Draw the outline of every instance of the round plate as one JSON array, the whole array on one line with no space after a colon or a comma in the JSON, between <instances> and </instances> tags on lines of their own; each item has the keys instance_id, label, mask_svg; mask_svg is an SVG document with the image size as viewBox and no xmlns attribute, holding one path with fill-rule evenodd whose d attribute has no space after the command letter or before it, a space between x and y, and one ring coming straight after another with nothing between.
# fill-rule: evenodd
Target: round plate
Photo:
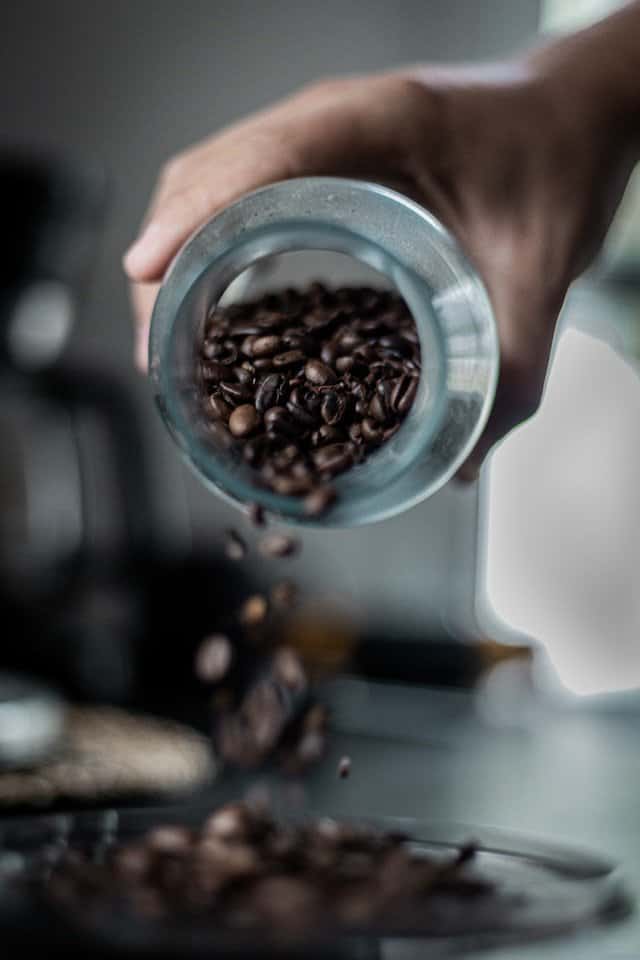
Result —
<instances>
[{"instance_id":1,"label":"round plate","mask_svg":"<svg viewBox=\"0 0 640 960\"><path fill-rule=\"evenodd\" d=\"M103 908L86 911L62 911L41 894L34 894L23 880L43 875L65 851L76 846L98 861L113 843L130 841L160 823L187 823L194 826L210 811L176 809L108 811L95 814L46 816L0 821L0 938L16 945L54 945L67 951L123 951L156 956L321 956L361 958L376 955L383 941L402 940L402 956L411 956L413 943L420 958L466 955L475 949L530 942L534 939L563 936L621 919L631 908L613 864L596 855L486 828L423 823L415 820L389 818L373 822L380 829L403 830L414 852L439 857L455 854L460 845L472 838L480 845L472 866L474 875L492 885L493 891L486 896L463 899L433 895L425 905L424 926L407 932L383 927L348 935L324 929L303 943L280 942L216 929L208 921L145 917L106 900Z\"/></svg>"}]
</instances>

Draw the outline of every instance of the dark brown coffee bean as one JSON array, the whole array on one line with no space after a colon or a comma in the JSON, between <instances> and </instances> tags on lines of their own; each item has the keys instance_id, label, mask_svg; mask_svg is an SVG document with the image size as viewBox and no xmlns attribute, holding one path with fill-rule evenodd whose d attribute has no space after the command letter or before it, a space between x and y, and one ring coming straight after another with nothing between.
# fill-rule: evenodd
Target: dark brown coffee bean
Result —
<instances>
[{"instance_id":1,"label":"dark brown coffee bean","mask_svg":"<svg viewBox=\"0 0 640 960\"><path fill-rule=\"evenodd\" d=\"M344 432L340 428L331 426L324 423L318 430L313 433L311 438L312 446L320 446L332 443L341 442L345 440Z\"/></svg>"},{"instance_id":2,"label":"dark brown coffee bean","mask_svg":"<svg viewBox=\"0 0 640 960\"><path fill-rule=\"evenodd\" d=\"M362 442L363 436L362 424L359 421L350 425L348 431L350 440L355 443L358 444Z\"/></svg>"},{"instance_id":3,"label":"dark brown coffee bean","mask_svg":"<svg viewBox=\"0 0 640 960\"><path fill-rule=\"evenodd\" d=\"M298 435L300 431L300 427L285 407L279 406L268 408L264 415L264 424L269 433L294 437Z\"/></svg>"},{"instance_id":4,"label":"dark brown coffee bean","mask_svg":"<svg viewBox=\"0 0 640 960\"><path fill-rule=\"evenodd\" d=\"M336 344L341 354L350 354L354 349L362 344L362 337L355 331L351 330L347 330L337 338Z\"/></svg>"},{"instance_id":5,"label":"dark brown coffee bean","mask_svg":"<svg viewBox=\"0 0 640 960\"><path fill-rule=\"evenodd\" d=\"M320 352L320 356L322 361L329 366L333 366L336 362L339 355L339 351L335 343L331 342L323 345Z\"/></svg>"},{"instance_id":6,"label":"dark brown coffee bean","mask_svg":"<svg viewBox=\"0 0 640 960\"><path fill-rule=\"evenodd\" d=\"M336 493L333 487L316 487L316 489L311 491L305 498L304 503L304 512L309 517L321 517L335 501L336 497Z\"/></svg>"},{"instance_id":7,"label":"dark brown coffee bean","mask_svg":"<svg viewBox=\"0 0 640 960\"><path fill-rule=\"evenodd\" d=\"M323 386L327 384L331 384L336 382L337 378L335 373L328 365L317 359L310 359L305 366L305 375L308 381L317 386Z\"/></svg>"},{"instance_id":8,"label":"dark brown coffee bean","mask_svg":"<svg viewBox=\"0 0 640 960\"><path fill-rule=\"evenodd\" d=\"M226 535L225 542L225 554L230 559L236 561L243 559L246 555L247 549L245 542L235 530L229 530Z\"/></svg>"},{"instance_id":9,"label":"dark brown coffee bean","mask_svg":"<svg viewBox=\"0 0 640 960\"><path fill-rule=\"evenodd\" d=\"M209 407L212 414L216 420L227 422L233 409L224 401L220 395L211 395L209 398Z\"/></svg>"},{"instance_id":10,"label":"dark brown coffee bean","mask_svg":"<svg viewBox=\"0 0 640 960\"><path fill-rule=\"evenodd\" d=\"M415 399L418 387L418 378L404 375L395 382L391 395L391 406L394 411L401 414L406 414L411 407Z\"/></svg>"},{"instance_id":11,"label":"dark brown coffee bean","mask_svg":"<svg viewBox=\"0 0 640 960\"><path fill-rule=\"evenodd\" d=\"M313 427L317 422L317 418L303 407L296 404L290 399L287 403L286 408L294 420L303 428Z\"/></svg>"},{"instance_id":12,"label":"dark brown coffee bean","mask_svg":"<svg viewBox=\"0 0 640 960\"><path fill-rule=\"evenodd\" d=\"M199 679L205 682L218 683L227 673L231 664L233 654L231 644L228 637L224 634L216 633L204 639L197 651L195 662L195 672Z\"/></svg>"},{"instance_id":13,"label":"dark brown coffee bean","mask_svg":"<svg viewBox=\"0 0 640 960\"><path fill-rule=\"evenodd\" d=\"M265 357L261 357L254 360L254 366L256 373L263 375L272 370L274 365L272 358Z\"/></svg>"},{"instance_id":14,"label":"dark brown coffee bean","mask_svg":"<svg viewBox=\"0 0 640 960\"><path fill-rule=\"evenodd\" d=\"M276 369L280 369L294 366L303 363L306 359L305 355L302 351L295 349L274 356L273 360L273 364Z\"/></svg>"},{"instance_id":15,"label":"dark brown coffee bean","mask_svg":"<svg viewBox=\"0 0 640 960\"><path fill-rule=\"evenodd\" d=\"M248 516L252 525L258 527L263 527L265 524L265 514L264 509L260 504L253 502L248 505Z\"/></svg>"},{"instance_id":16,"label":"dark brown coffee bean","mask_svg":"<svg viewBox=\"0 0 640 960\"><path fill-rule=\"evenodd\" d=\"M234 367L233 372L237 382L243 385L252 384L254 375L253 371L248 370L243 366Z\"/></svg>"},{"instance_id":17,"label":"dark brown coffee bean","mask_svg":"<svg viewBox=\"0 0 640 960\"><path fill-rule=\"evenodd\" d=\"M256 391L255 398L255 405L259 412L265 412L269 407L281 406L286 399L286 382L284 377L276 373L266 375L260 383Z\"/></svg>"},{"instance_id":18,"label":"dark brown coffee bean","mask_svg":"<svg viewBox=\"0 0 640 960\"><path fill-rule=\"evenodd\" d=\"M370 416L379 423L384 424L387 420L387 408L384 400L377 392L369 404L368 411Z\"/></svg>"},{"instance_id":19,"label":"dark brown coffee bean","mask_svg":"<svg viewBox=\"0 0 640 960\"><path fill-rule=\"evenodd\" d=\"M382 429L379 423L371 418L365 418L361 424L361 430L362 438L368 443L378 443L382 441L383 435Z\"/></svg>"},{"instance_id":20,"label":"dark brown coffee bean","mask_svg":"<svg viewBox=\"0 0 640 960\"><path fill-rule=\"evenodd\" d=\"M253 344L257 338L255 335L247 335L242 341L240 347L241 352L247 357L251 359L253 354L252 352Z\"/></svg>"},{"instance_id":21,"label":"dark brown coffee bean","mask_svg":"<svg viewBox=\"0 0 640 960\"><path fill-rule=\"evenodd\" d=\"M229 419L229 428L232 434L237 437L247 437L257 429L260 421L260 417L254 406L250 404L243 404L234 410Z\"/></svg>"},{"instance_id":22,"label":"dark brown coffee bean","mask_svg":"<svg viewBox=\"0 0 640 960\"><path fill-rule=\"evenodd\" d=\"M290 581L283 581L274 585L270 592L270 597L272 605L277 609L286 610L292 607L295 603L297 598L298 592L296 585Z\"/></svg>"},{"instance_id":23,"label":"dark brown coffee bean","mask_svg":"<svg viewBox=\"0 0 640 960\"><path fill-rule=\"evenodd\" d=\"M275 476L271 482L271 486L274 492L284 496L299 496L307 493L312 484L311 478L294 476L293 474L283 474Z\"/></svg>"},{"instance_id":24,"label":"dark brown coffee bean","mask_svg":"<svg viewBox=\"0 0 640 960\"><path fill-rule=\"evenodd\" d=\"M346 410L346 401L343 395L336 392L329 392L325 394L321 407L321 416L325 423L333 427L342 420Z\"/></svg>"},{"instance_id":25,"label":"dark brown coffee bean","mask_svg":"<svg viewBox=\"0 0 640 960\"><path fill-rule=\"evenodd\" d=\"M299 543L294 538L284 534L276 533L271 533L262 538L259 544L259 549L262 554L269 557L287 557L296 553L299 548Z\"/></svg>"},{"instance_id":26,"label":"dark brown coffee bean","mask_svg":"<svg viewBox=\"0 0 640 960\"><path fill-rule=\"evenodd\" d=\"M350 775L351 769L351 758L347 756L343 756L340 760L338 766L338 776L342 779L346 779ZM369 868L365 873L365 876L369 872Z\"/></svg>"},{"instance_id":27,"label":"dark brown coffee bean","mask_svg":"<svg viewBox=\"0 0 640 960\"><path fill-rule=\"evenodd\" d=\"M224 381L220 385L220 389L226 402L235 407L245 404L253 398L253 390L249 385Z\"/></svg>"},{"instance_id":28,"label":"dark brown coffee bean","mask_svg":"<svg viewBox=\"0 0 640 960\"><path fill-rule=\"evenodd\" d=\"M318 448L313 455L314 462L317 468L322 472L335 473L340 472L352 464L353 460L353 453L350 445L337 443Z\"/></svg>"},{"instance_id":29,"label":"dark brown coffee bean","mask_svg":"<svg viewBox=\"0 0 640 960\"><path fill-rule=\"evenodd\" d=\"M261 434L257 436L249 438L245 443L242 450L243 459L249 464L254 466L258 466L267 454L269 449L269 437L265 434Z\"/></svg>"},{"instance_id":30,"label":"dark brown coffee bean","mask_svg":"<svg viewBox=\"0 0 640 960\"><path fill-rule=\"evenodd\" d=\"M256 358L271 357L279 351L281 343L280 337L273 335L259 336L252 342L251 349L251 354L252 358Z\"/></svg>"},{"instance_id":31,"label":"dark brown coffee bean","mask_svg":"<svg viewBox=\"0 0 640 960\"><path fill-rule=\"evenodd\" d=\"M239 616L240 622L248 626L253 626L260 623L266 618L268 610L268 605L265 597L259 594L255 594L247 598L240 609Z\"/></svg>"},{"instance_id":32,"label":"dark brown coffee bean","mask_svg":"<svg viewBox=\"0 0 640 960\"><path fill-rule=\"evenodd\" d=\"M224 379L227 374L227 372L224 366L216 362L206 362L202 364L202 373L203 379L207 382L218 382Z\"/></svg>"}]
</instances>

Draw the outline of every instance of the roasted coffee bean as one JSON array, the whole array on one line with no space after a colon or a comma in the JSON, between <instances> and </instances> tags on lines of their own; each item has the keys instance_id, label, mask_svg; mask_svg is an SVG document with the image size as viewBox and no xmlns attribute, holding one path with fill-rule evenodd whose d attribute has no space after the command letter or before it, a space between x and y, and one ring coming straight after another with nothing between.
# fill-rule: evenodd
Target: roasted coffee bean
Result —
<instances>
[{"instance_id":1,"label":"roasted coffee bean","mask_svg":"<svg viewBox=\"0 0 640 960\"><path fill-rule=\"evenodd\" d=\"M226 378L227 372L224 366L215 361L213 362L204 362L202 365L202 373L203 379L207 382L218 382Z\"/></svg>"},{"instance_id":2,"label":"roasted coffee bean","mask_svg":"<svg viewBox=\"0 0 640 960\"><path fill-rule=\"evenodd\" d=\"M241 560L246 556L247 550L246 544L240 535L234 530L229 530L226 535L225 542L225 553L228 558L235 561Z\"/></svg>"},{"instance_id":3,"label":"roasted coffee bean","mask_svg":"<svg viewBox=\"0 0 640 960\"><path fill-rule=\"evenodd\" d=\"M273 369L274 364L272 358L264 357L253 360L255 372L264 375L269 371Z\"/></svg>"},{"instance_id":4,"label":"roasted coffee bean","mask_svg":"<svg viewBox=\"0 0 640 960\"><path fill-rule=\"evenodd\" d=\"M255 407L250 404L243 404L234 410L229 419L229 428L232 434L236 437L247 437L257 429L260 421L260 417Z\"/></svg>"},{"instance_id":5,"label":"roasted coffee bean","mask_svg":"<svg viewBox=\"0 0 640 960\"><path fill-rule=\"evenodd\" d=\"M306 360L305 354L300 350L294 349L276 355L273 359L273 364L276 369L286 368L298 365L302 363Z\"/></svg>"},{"instance_id":6,"label":"roasted coffee bean","mask_svg":"<svg viewBox=\"0 0 640 960\"><path fill-rule=\"evenodd\" d=\"M381 397L379 393L376 393L369 404L368 411L370 416L379 423L383 424L386 423L388 414L385 400Z\"/></svg>"},{"instance_id":7,"label":"roasted coffee bean","mask_svg":"<svg viewBox=\"0 0 640 960\"><path fill-rule=\"evenodd\" d=\"M326 364L320 360L312 359L305 364L305 375L308 381L316 386L323 386L327 384L335 383L337 379L335 372Z\"/></svg>"},{"instance_id":8,"label":"roasted coffee bean","mask_svg":"<svg viewBox=\"0 0 640 960\"><path fill-rule=\"evenodd\" d=\"M337 346L334 342L330 342L323 345L320 352L321 361L330 366L333 366L336 362L339 355L339 351Z\"/></svg>"},{"instance_id":9,"label":"roasted coffee bean","mask_svg":"<svg viewBox=\"0 0 640 960\"><path fill-rule=\"evenodd\" d=\"M317 418L306 409L303 407L295 403L290 399L285 406L287 410L295 421L304 428L307 428L315 426L317 422Z\"/></svg>"},{"instance_id":10,"label":"roasted coffee bean","mask_svg":"<svg viewBox=\"0 0 640 960\"><path fill-rule=\"evenodd\" d=\"M329 392L324 395L321 407L321 416L325 423L333 427L342 420L346 410L346 401L344 395L334 392Z\"/></svg>"},{"instance_id":11,"label":"roasted coffee bean","mask_svg":"<svg viewBox=\"0 0 640 960\"><path fill-rule=\"evenodd\" d=\"M365 418L360 425L362 438L368 443L378 443L382 441L383 436L383 432L379 423L371 418Z\"/></svg>"},{"instance_id":12,"label":"roasted coffee bean","mask_svg":"<svg viewBox=\"0 0 640 960\"><path fill-rule=\"evenodd\" d=\"M249 438L245 443L242 449L242 455L245 462L251 465L256 466L260 465L265 456L268 452L269 448L269 438L265 433Z\"/></svg>"},{"instance_id":13,"label":"roasted coffee bean","mask_svg":"<svg viewBox=\"0 0 640 960\"><path fill-rule=\"evenodd\" d=\"M299 496L308 492L313 482L311 477L299 477L292 474L282 474L274 477L271 483L272 489L277 493L284 496Z\"/></svg>"},{"instance_id":14,"label":"roasted coffee bean","mask_svg":"<svg viewBox=\"0 0 640 960\"><path fill-rule=\"evenodd\" d=\"M262 554L269 557L287 557L293 555L299 548L299 543L293 537L283 534L277 533L268 534L262 538L259 544L259 549Z\"/></svg>"},{"instance_id":15,"label":"roasted coffee bean","mask_svg":"<svg viewBox=\"0 0 640 960\"><path fill-rule=\"evenodd\" d=\"M232 411L232 408L224 401L220 395L211 395L208 399L210 409L212 414L216 419L224 422L228 421Z\"/></svg>"},{"instance_id":16,"label":"roasted coffee bean","mask_svg":"<svg viewBox=\"0 0 640 960\"><path fill-rule=\"evenodd\" d=\"M253 354L253 344L257 338L255 334L245 336L240 345L240 349L242 353L245 357L252 358ZM255 331L259 334L259 329Z\"/></svg>"},{"instance_id":17,"label":"roasted coffee bean","mask_svg":"<svg viewBox=\"0 0 640 960\"><path fill-rule=\"evenodd\" d=\"M232 324L229 331L234 337L242 337L244 339L248 337L254 337L260 335L262 332L261 327L256 323L240 321ZM242 344L241 345L241 351L244 352Z\"/></svg>"},{"instance_id":18,"label":"roasted coffee bean","mask_svg":"<svg viewBox=\"0 0 640 960\"><path fill-rule=\"evenodd\" d=\"M254 371L245 368L244 365L234 367L233 372L237 382L244 385L253 383Z\"/></svg>"},{"instance_id":19,"label":"roasted coffee bean","mask_svg":"<svg viewBox=\"0 0 640 960\"><path fill-rule=\"evenodd\" d=\"M263 527L265 524L265 514L264 509L260 504L253 502L248 505L248 516L252 525L258 527Z\"/></svg>"},{"instance_id":20,"label":"roasted coffee bean","mask_svg":"<svg viewBox=\"0 0 640 960\"><path fill-rule=\"evenodd\" d=\"M352 442L357 444L361 443L363 439L363 435L362 424L359 422L355 422L348 427L349 438Z\"/></svg>"},{"instance_id":21,"label":"roasted coffee bean","mask_svg":"<svg viewBox=\"0 0 640 960\"><path fill-rule=\"evenodd\" d=\"M251 354L252 358L272 357L279 352L281 345L281 338L275 335L260 336L253 341L251 347Z\"/></svg>"},{"instance_id":22,"label":"roasted coffee bean","mask_svg":"<svg viewBox=\"0 0 640 960\"><path fill-rule=\"evenodd\" d=\"M337 443L318 448L313 455L314 462L317 468L322 472L337 473L342 471L352 464L353 460L353 452L351 447L346 444Z\"/></svg>"},{"instance_id":23,"label":"roasted coffee bean","mask_svg":"<svg viewBox=\"0 0 640 960\"><path fill-rule=\"evenodd\" d=\"M391 395L391 407L396 413L406 414L410 409L416 397L418 386L418 378L404 375L395 382Z\"/></svg>"},{"instance_id":24,"label":"roasted coffee bean","mask_svg":"<svg viewBox=\"0 0 640 960\"><path fill-rule=\"evenodd\" d=\"M253 390L249 385L224 381L220 385L220 389L226 402L235 407L245 404L253 398Z\"/></svg>"},{"instance_id":25,"label":"roasted coffee bean","mask_svg":"<svg viewBox=\"0 0 640 960\"><path fill-rule=\"evenodd\" d=\"M270 595L270 599L272 604L276 609L287 610L295 604L297 598L298 592L296 585L290 581L283 581L276 584L271 588Z\"/></svg>"},{"instance_id":26,"label":"roasted coffee bean","mask_svg":"<svg viewBox=\"0 0 640 960\"><path fill-rule=\"evenodd\" d=\"M280 374L274 373L265 376L258 386L255 396L255 406L259 412L263 412L272 407L281 406L286 399L286 379Z\"/></svg>"},{"instance_id":27,"label":"roasted coffee bean","mask_svg":"<svg viewBox=\"0 0 640 960\"><path fill-rule=\"evenodd\" d=\"M294 437L298 435L300 431L300 427L291 415L287 408L280 406L268 408L264 415L264 422L267 432L284 436Z\"/></svg>"},{"instance_id":28,"label":"roasted coffee bean","mask_svg":"<svg viewBox=\"0 0 640 960\"><path fill-rule=\"evenodd\" d=\"M338 776L342 779L346 779L350 775L351 769L351 758L347 756L343 756L340 760L338 766Z\"/></svg>"},{"instance_id":29,"label":"roasted coffee bean","mask_svg":"<svg viewBox=\"0 0 640 960\"><path fill-rule=\"evenodd\" d=\"M232 659L232 648L228 636L216 632L203 640L196 653L195 672L199 679L205 682L217 683L225 676L229 669Z\"/></svg>"},{"instance_id":30,"label":"roasted coffee bean","mask_svg":"<svg viewBox=\"0 0 640 960\"><path fill-rule=\"evenodd\" d=\"M333 443L342 442L346 439L343 431L339 428L326 424L322 424L316 432L315 430L311 437L312 446L316 447Z\"/></svg>"},{"instance_id":31,"label":"roasted coffee bean","mask_svg":"<svg viewBox=\"0 0 640 960\"><path fill-rule=\"evenodd\" d=\"M241 608L239 616L242 623L248 626L253 626L262 622L266 617L268 610L268 605L265 597L259 594L255 594L247 598Z\"/></svg>"}]
</instances>

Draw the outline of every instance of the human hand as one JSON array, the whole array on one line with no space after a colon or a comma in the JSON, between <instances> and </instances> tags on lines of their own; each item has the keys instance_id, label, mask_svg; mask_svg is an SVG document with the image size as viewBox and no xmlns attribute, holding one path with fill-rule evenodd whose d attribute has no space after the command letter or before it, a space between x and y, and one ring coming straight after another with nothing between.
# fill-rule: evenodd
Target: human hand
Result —
<instances>
[{"instance_id":1,"label":"human hand","mask_svg":"<svg viewBox=\"0 0 640 960\"><path fill-rule=\"evenodd\" d=\"M125 257L125 267L132 281L137 321L137 363L145 369L150 314L159 281L181 244L210 217L244 193L270 182L308 174L354 176L394 185L428 208L451 230L484 279L496 316L501 348L501 372L495 406L486 430L461 475L473 476L491 445L535 410L539 402L557 316L570 282L593 259L623 191L631 165L598 100L567 82L562 59L546 54L506 63L473 68L420 68L320 82L208 139L171 160L160 175L142 234Z\"/></svg>"}]
</instances>

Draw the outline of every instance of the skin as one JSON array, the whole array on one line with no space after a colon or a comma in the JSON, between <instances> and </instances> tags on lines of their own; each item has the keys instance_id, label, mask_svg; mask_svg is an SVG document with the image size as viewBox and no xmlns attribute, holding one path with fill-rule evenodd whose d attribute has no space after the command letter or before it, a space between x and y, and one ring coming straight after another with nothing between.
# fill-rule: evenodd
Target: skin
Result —
<instances>
[{"instance_id":1,"label":"skin","mask_svg":"<svg viewBox=\"0 0 640 960\"><path fill-rule=\"evenodd\" d=\"M136 314L136 362L145 370L150 314L162 275L185 240L218 211L251 190L273 181L308 175L355 176L392 185L427 207L451 230L483 278L495 311L501 347L501 376L495 405L488 427L461 474L472 478L488 449L510 429L537 410L557 317L571 281L590 264L600 247L640 151L640 1L593 27L516 59L496 64L442 68L428 66L317 82L174 156L161 171L140 236L124 257Z\"/></svg>"}]
</instances>

